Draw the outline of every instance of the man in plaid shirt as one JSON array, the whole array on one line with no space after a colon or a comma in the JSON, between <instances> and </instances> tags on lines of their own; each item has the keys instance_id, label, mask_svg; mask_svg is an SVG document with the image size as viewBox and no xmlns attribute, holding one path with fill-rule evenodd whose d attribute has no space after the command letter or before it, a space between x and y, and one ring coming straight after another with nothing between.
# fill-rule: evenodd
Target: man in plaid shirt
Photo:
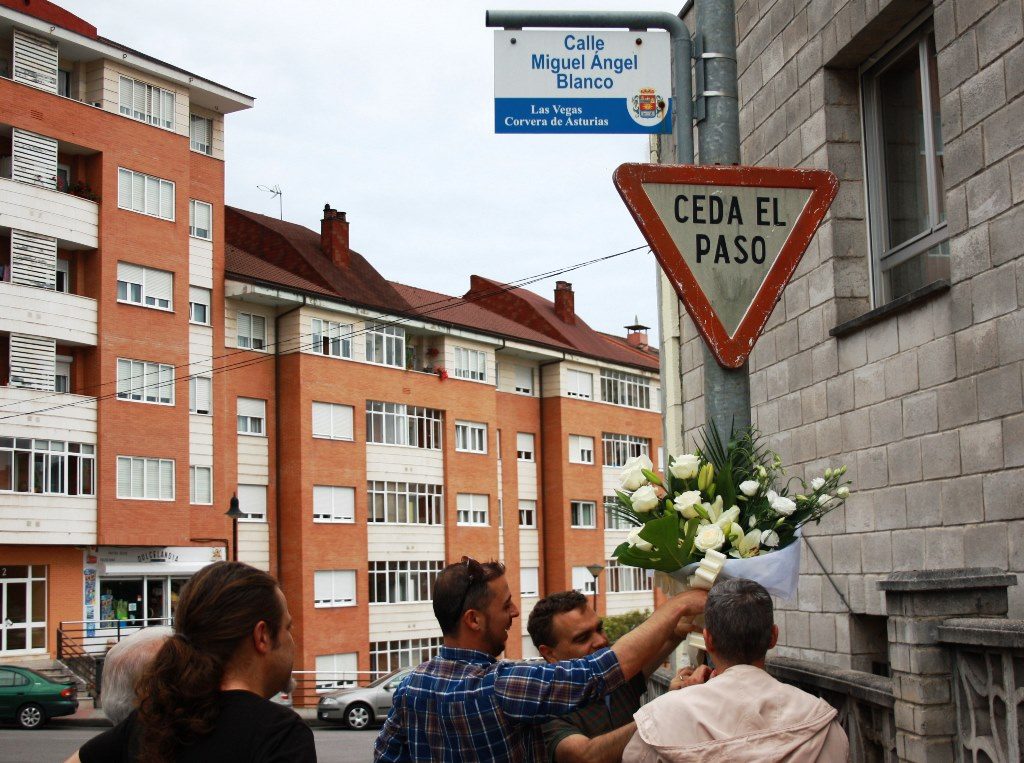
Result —
<instances>
[{"instance_id":1,"label":"man in plaid shirt","mask_svg":"<svg viewBox=\"0 0 1024 763\"><path fill-rule=\"evenodd\" d=\"M519 616L504 575L504 566L495 562L482 564L468 558L446 567L435 581L433 606L445 640L437 656L419 666L396 691L392 708L375 744L375 761L540 761L545 757L541 723L594 701L618 688L638 673L659 653L681 619L702 613L706 591L688 591L667 601L642 625L618 641L612 649L604 648L579 659L553 663L521 663L495 660L504 648L513 619Z\"/></svg>"}]
</instances>

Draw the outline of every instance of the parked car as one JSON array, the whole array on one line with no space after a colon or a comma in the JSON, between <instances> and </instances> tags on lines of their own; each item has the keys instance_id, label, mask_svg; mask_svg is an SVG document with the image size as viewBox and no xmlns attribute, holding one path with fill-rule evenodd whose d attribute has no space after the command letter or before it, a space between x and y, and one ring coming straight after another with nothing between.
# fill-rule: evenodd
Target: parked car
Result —
<instances>
[{"instance_id":1,"label":"parked car","mask_svg":"<svg viewBox=\"0 0 1024 763\"><path fill-rule=\"evenodd\" d=\"M322 696L318 703L317 716L322 721L340 722L351 729L365 729L376 721L384 719L390 710L394 693L406 676L413 671L411 667L392 672L362 688L345 688L336 690Z\"/></svg>"},{"instance_id":2,"label":"parked car","mask_svg":"<svg viewBox=\"0 0 1024 763\"><path fill-rule=\"evenodd\" d=\"M22 728L29 729L39 728L51 718L73 714L78 709L77 688L75 684L55 682L31 669L10 665L0 665L0 720L15 720Z\"/></svg>"}]
</instances>

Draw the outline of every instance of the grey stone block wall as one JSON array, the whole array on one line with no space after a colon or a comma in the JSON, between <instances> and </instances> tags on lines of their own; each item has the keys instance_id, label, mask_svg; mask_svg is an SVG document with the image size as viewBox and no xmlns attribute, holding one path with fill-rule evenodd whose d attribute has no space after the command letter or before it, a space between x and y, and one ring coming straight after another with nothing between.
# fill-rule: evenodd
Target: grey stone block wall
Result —
<instances>
[{"instance_id":1,"label":"grey stone block wall","mask_svg":"<svg viewBox=\"0 0 1024 763\"><path fill-rule=\"evenodd\" d=\"M807 532L821 563L804 550L798 600L779 603L780 655L867 670L850 639L886 611L877 583L893 571L983 566L1024 573L1024 379L1024 6L1017 0L736 0L742 162L747 165L825 167L841 178L840 192L749 359L752 419L795 474L809 479L830 466L846 464L855 491L847 505ZM951 267L950 289L837 339L828 331L871 310L869 240L866 213L858 67L882 49L898 30L928 11L933 19L937 52ZM666 375L677 369L682 381L675 391L666 377L668 443L688 449L704 419L701 339L665 284L661 284L663 341L674 346ZM1009 590L1009 617L1024 618L1024 585Z\"/></svg>"}]
</instances>

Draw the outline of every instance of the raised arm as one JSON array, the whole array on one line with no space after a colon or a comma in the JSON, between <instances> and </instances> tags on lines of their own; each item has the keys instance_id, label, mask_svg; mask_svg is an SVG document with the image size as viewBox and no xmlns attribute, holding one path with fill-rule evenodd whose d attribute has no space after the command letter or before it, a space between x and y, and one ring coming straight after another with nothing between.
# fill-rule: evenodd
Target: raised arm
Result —
<instances>
[{"instance_id":1,"label":"raised arm","mask_svg":"<svg viewBox=\"0 0 1024 763\"><path fill-rule=\"evenodd\" d=\"M636 730L636 722L630 722L622 727L590 739L582 734L574 734L566 737L556 746L555 755L556 763L617 763L621 760L623 751Z\"/></svg>"},{"instance_id":2,"label":"raised arm","mask_svg":"<svg viewBox=\"0 0 1024 763\"><path fill-rule=\"evenodd\" d=\"M612 646L612 650L616 655L625 678L631 678L646 667L649 663L660 655L666 644L673 637L681 617L692 617L703 612L708 591L700 589L691 589L671 598L656 609L646 621L632 631L622 637Z\"/></svg>"}]
</instances>

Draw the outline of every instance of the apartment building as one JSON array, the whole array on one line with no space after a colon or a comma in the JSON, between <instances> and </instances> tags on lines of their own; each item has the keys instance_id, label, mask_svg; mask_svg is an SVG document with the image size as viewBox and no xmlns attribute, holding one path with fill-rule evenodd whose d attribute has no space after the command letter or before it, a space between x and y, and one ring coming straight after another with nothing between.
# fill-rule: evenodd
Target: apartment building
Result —
<instances>
[{"instance_id":1,"label":"apartment building","mask_svg":"<svg viewBox=\"0 0 1024 763\"><path fill-rule=\"evenodd\" d=\"M653 606L652 580L638 570L618 568L609 557L627 532L604 510L625 460L642 452L661 458L659 361L640 325L622 339L594 331L574 311L572 285L558 281L552 300L475 275L462 298L386 281L362 255L350 249L347 216L327 206L320 232L230 207L226 209L225 344L218 352L236 352L244 373L224 373L224 404L238 415L238 493L250 537L269 537L293 615L299 665L320 671L382 671L422 661L441 641L431 606L431 583L441 567L464 556L504 560L512 592L523 614L505 654L512 657L537 655L525 634L526 618L540 595L573 587L593 595L595 582L587 565L604 565L596 583L600 611L614 614ZM268 520L263 508L276 503L278 512Z\"/></svg>"},{"instance_id":2,"label":"apartment building","mask_svg":"<svg viewBox=\"0 0 1024 763\"><path fill-rule=\"evenodd\" d=\"M213 443L231 426L226 407L211 410L209 366L215 347L223 346L223 296L224 116L253 106L248 96L104 38L89 23L44 0L0 4L0 655L54 654L58 623L81 623L80 629L101 636L111 622L142 624L170 618L180 584L195 570L226 553L231 524L222 515L236 483L234 466L219 462Z\"/></svg>"}]
</instances>

